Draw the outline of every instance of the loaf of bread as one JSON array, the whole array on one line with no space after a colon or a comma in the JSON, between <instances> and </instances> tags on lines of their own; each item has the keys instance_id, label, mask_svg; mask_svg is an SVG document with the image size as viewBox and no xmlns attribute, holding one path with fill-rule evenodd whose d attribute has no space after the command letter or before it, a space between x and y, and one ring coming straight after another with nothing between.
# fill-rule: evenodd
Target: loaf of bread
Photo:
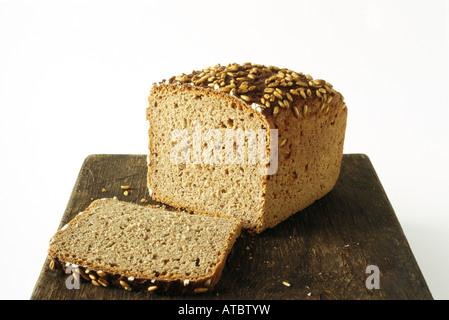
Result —
<instances>
[{"instance_id":1,"label":"loaf of bread","mask_svg":"<svg viewBox=\"0 0 449 320\"><path fill-rule=\"evenodd\" d=\"M331 191L338 179L341 163L347 116L347 109L342 95L336 91L331 84L323 80L315 80L309 75L283 68L247 63L241 65L235 63L225 66L218 65L178 76L154 84L149 94L146 115L149 125L148 188L154 199L178 208L182 208L192 212L212 215L222 213L238 218L243 222L244 229L258 233L277 224L316 201Z\"/></svg>"},{"instance_id":2,"label":"loaf of bread","mask_svg":"<svg viewBox=\"0 0 449 320\"><path fill-rule=\"evenodd\" d=\"M50 269L62 271L71 271L77 280L84 279L99 287L114 286L138 291L190 293L207 292L211 291L219 280L225 264L226 258L241 230L241 222L234 218L202 216L179 212L174 212L159 208L142 206L113 199L101 199L93 202L86 210L78 215L51 238L48 254L51 259Z\"/></svg>"}]
</instances>

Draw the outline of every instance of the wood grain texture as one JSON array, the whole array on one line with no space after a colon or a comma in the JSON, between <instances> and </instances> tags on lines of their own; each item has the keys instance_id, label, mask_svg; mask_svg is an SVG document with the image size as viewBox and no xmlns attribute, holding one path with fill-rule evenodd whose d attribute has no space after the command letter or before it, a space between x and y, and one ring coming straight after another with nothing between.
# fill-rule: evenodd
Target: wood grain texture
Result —
<instances>
[{"instance_id":1,"label":"wood grain texture","mask_svg":"<svg viewBox=\"0 0 449 320\"><path fill-rule=\"evenodd\" d=\"M48 269L49 259L45 262L30 299L124 299L238 299L296 299L433 299L391 205L368 157L361 154L350 154L343 157L342 168L338 182L333 191L309 207L273 228L254 236L244 234L237 241L228 259L220 281L213 293L182 296L129 292L121 289L96 287L87 283L81 283L80 289L67 289L64 276L57 276ZM91 155L84 161L65 212L60 223L61 227L86 208L93 199L117 196L119 200L139 203L142 198L153 204L146 187L146 155ZM374 264L380 269L380 289L368 289L365 284L367 278L366 267ZM129 185L134 188L128 196L123 195L122 185ZM289 287L282 282L289 282Z\"/></svg>"}]
</instances>

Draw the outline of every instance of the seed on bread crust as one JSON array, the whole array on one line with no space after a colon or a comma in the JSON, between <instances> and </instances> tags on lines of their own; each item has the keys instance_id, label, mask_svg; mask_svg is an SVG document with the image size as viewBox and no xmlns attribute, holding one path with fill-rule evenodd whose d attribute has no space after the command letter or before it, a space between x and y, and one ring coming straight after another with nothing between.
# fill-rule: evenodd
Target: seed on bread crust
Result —
<instances>
[{"instance_id":1,"label":"seed on bread crust","mask_svg":"<svg viewBox=\"0 0 449 320\"><path fill-rule=\"evenodd\" d=\"M101 284L97 281L93 279L92 279L91 283L96 286L99 287L101 287Z\"/></svg>"},{"instance_id":2,"label":"seed on bread crust","mask_svg":"<svg viewBox=\"0 0 449 320\"><path fill-rule=\"evenodd\" d=\"M251 98L249 96L245 95L241 95L240 97L245 101L249 102L250 100L251 102Z\"/></svg>"},{"instance_id":3,"label":"seed on bread crust","mask_svg":"<svg viewBox=\"0 0 449 320\"><path fill-rule=\"evenodd\" d=\"M86 274L83 270L82 268L78 268L77 272L78 270L78 272L84 280L90 281L91 280L89 276L87 275Z\"/></svg>"},{"instance_id":4,"label":"seed on bread crust","mask_svg":"<svg viewBox=\"0 0 449 320\"><path fill-rule=\"evenodd\" d=\"M298 110L296 106L293 108L295 116L296 116L298 119L300 115Z\"/></svg>"},{"instance_id":5,"label":"seed on bread crust","mask_svg":"<svg viewBox=\"0 0 449 320\"><path fill-rule=\"evenodd\" d=\"M275 108L279 106L283 109L287 109L291 106L299 107L296 102L299 97L305 100L312 99L316 97L322 99L328 104L337 93L333 88L331 84L321 79L314 79L308 74L298 73L288 69L249 63L240 65L236 63L231 63L226 66L218 64L212 67L208 67L202 70L193 71L189 74L184 74L172 77L167 81L160 82L159 85L166 84L182 84L190 82L193 85L202 87L213 88L237 97L248 103L255 101L259 101L266 107L258 109L259 113L266 109ZM280 111L273 111L272 113L276 114ZM268 98L267 94L272 94ZM341 95L341 100L343 103L343 98Z\"/></svg>"},{"instance_id":6,"label":"seed on bread crust","mask_svg":"<svg viewBox=\"0 0 449 320\"><path fill-rule=\"evenodd\" d=\"M126 282L122 280L119 281L119 282L122 287L126 290L130 290L131 288L131 286Z\"/></svg>"},{"instance_id":7,"label":"seed on bread crust","mask_svg":"<svg viewBox=\"0 0 449 320\"><path fill-rule=\"evenodd\" d=\"M108 287L109 286L109 282L105 279L104 278L100 278L96 281L104 287Z\"/></svg>"}]
</instances>

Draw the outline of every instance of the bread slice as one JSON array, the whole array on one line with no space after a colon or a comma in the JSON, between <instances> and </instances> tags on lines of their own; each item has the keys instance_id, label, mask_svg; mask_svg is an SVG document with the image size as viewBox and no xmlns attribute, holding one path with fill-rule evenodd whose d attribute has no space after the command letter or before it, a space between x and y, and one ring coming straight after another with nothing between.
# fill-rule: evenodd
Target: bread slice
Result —
<instances>
[{"instance_id":1,"label":"bread slice","mask_svg":"<svg viewBox=\"0 0 449 320\"><path fill-rule=\"evenodd\" d=\"M226 258L241 230L241 222L233 218L201 216L180 212L175 212L153 207L146 207L113 199L101 199L93 202L86 210L78 215L52 237L48 253L51 259L50 269L59 270L69 267L79 279L83 278L98 286L117 286L127 290L190 293L211 291L219 280L225 264Z\"/></svg>"},{"instance_id":2,"label":"bread slice","mask_svg":"<svg viewBox=\"0 0 449 320\"><path fill-rule=\"evenodd\" d=\"M149 94L146 115L149 123L148 186L153 199L189 211L211 215L224 213L242 220L244 228L258 233L277 224L316 201L332 190L339 176L342 157L347 115L347 108L342 95L327 81L314 79L309 75L287 69L250 63L240 64L233 63L226 66L218 65L178 76L154 85ZM234 158L242 161L227 161L228 154L244 156ZM254 150L261 148L262 157L254 158ZM227 145L227 135L233 139ZM258 144L253 142L256 133ZM236 143L243 136L243 143Z\"/></svg>"}]
</instances>

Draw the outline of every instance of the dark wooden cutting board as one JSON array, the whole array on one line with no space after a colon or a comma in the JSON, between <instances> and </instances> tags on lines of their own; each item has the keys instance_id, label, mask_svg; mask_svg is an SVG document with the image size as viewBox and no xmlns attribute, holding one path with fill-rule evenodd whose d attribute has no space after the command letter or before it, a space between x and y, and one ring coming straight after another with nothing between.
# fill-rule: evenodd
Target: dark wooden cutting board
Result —
<instances>
[{"instance_id":1,"label":"dark wooden cutting board","mask_svg":"<svg viewBox=\"0 0 449 320\"><path fill-rule=\"evenodd\" d=\"M150 300L159 299L241 299L249 300L282 299L433 299L391 205L368 157L361 154L348 154L343 157L342 168L338 183L330 193L312 205L275 227L255 236L245 234L237 240L227 262L221 278L213 293L182 296L129 292L122 289L96 287L87 283L82 283L79 289L68 289L65 285L65 277L53 274L48 267L49 259L46 260L30 299L124 299ZM95 199L115 196L119 199L140 204L142 199L147 199L149 204L156 204L151 200L146 187L146 155L90 155L84 162L60 224L60 228L82 211ZM367 287L366 280L370 276L369 283L377 283L370 279L376 275L366 272L369 265L379 268L379 289ZM133 186L131 192L126 196L120 187L126 185Z\"/></svg>"}]
</instances>

